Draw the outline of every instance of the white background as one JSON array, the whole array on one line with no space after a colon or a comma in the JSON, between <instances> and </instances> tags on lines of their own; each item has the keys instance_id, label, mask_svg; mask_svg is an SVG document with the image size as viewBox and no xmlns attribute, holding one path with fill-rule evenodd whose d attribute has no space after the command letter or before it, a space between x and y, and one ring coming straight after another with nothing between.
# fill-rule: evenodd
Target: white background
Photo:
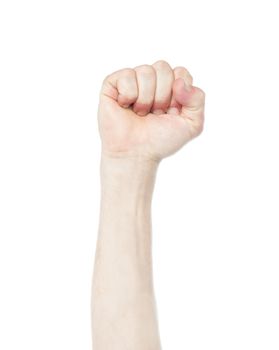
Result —
<instances>
[{"instance_id":1,"label":"white background","mask_svg":"<svg viewBox=\"0 0 279 350\"><path fill-rule=\"evenodd\" d=\"M167 350L182 349L246 350L251 349L274 350L279 348L279 238L279 187L278 88L279 72L278 35L279 25L276 1L145 1L72 1L68 0L24 1L2 0L0 7L0 221L0 348L4 350L26 349L33 350L90 349L90 288L98 220L99 200L99 165L100 145L96 117L99 90L102 79L112 71L164 59L173 66L184 65L194 77L194 84L206 91L206 122L203 134L160 164L153 201L154 263L156 292L163 348Z\"/></svg>"}]
</instances>

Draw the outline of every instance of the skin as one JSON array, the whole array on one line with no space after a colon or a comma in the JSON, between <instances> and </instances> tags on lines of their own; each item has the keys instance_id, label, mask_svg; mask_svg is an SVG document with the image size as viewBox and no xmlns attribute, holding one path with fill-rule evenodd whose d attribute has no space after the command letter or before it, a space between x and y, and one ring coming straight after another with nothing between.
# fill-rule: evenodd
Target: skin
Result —
<instances>
[{"instance_id":1,"label":"skin","mask_svg":"<svg viewBox=\"0 0 279 350\"><path fill-rule=\"evenodd\" d=\"M203 131L205 94L201 89L193 85L193 78L185 67L172 68L167 62L160 60L151 65L143 65L119 70L107 76L102 83L98 111L98 123L102 146L101 162L100 166L101 186L100 218L92 287L92 337L94 350L157 350L161 349L153 284L152 267L152 241L151 208L153 191L158 167L162 159L174 154L189 141L198 136Z\"/></svg>"}]
</instances>

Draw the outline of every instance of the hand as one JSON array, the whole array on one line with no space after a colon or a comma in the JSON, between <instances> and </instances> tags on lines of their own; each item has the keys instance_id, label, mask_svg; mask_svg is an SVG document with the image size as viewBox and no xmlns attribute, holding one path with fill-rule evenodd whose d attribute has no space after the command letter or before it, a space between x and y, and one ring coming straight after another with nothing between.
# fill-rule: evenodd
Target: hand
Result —
<instances>
[{"instance_id":1,"label":"hand","mask_svg":"<svg viewBox=\"0 0 279 350\"><path fill-rule=\"evenodd\" d=\"M158 61L152 65L141 65L133 69L127 68L117 71L109 75L104 79L101 90L98 112L98 122L102 145L102 153L112 157L140 157L159 161L163 158L173 154L189 141L200 134L203 130L204 116L205 93L199 88L192 85L193 80L186 68L182 67L171 68L166 61Z\"/></svg>"}]
</instances>

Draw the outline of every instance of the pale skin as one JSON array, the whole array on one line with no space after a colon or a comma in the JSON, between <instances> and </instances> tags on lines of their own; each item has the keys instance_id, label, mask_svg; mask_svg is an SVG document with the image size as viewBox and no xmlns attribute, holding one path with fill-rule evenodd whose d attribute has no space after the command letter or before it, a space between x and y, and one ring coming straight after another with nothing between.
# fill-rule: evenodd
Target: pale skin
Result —
<instances>
[{"instance_id":1,"label":"pale skin","mask_svg":"<svg viewBox=\"0 0 279 350\"><path fill-rule=\"evenodd\" d=\"M132 68L125 68L108 75L104 80L101 88L98 112L98 122L102 145L101 164L101 199L99 228L92 287L92 337L94 350L161 350L153 283L152 268L152 246L151 207L153 191L158 167L162 159L173 154L202 132L204 123L205 94L203 90L193 85L193 78L185 67L172 67L166 61L160 60L151 65L146 64Z\"/></svg>"}]
</instances>

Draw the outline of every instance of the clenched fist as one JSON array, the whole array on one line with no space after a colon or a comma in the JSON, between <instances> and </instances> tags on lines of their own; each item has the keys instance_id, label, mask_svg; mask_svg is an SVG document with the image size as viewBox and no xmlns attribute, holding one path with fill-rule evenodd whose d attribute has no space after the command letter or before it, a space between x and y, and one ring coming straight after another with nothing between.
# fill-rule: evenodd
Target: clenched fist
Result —
<instances>
[{"instance_id":1,"label":"clenched fist","mask_svg":"<svg viewBox=\"0 0 279 350\"><path fill-rule=\"evenodd\" d=\"M117 157L141 157L160 161L161 159L170 155L177 151L186 143L201 133L203 129L204 115L205 93L199 88L192 85L193 79L185 67L172 68L167 62L160 60L151 65L143 65L132 68L126 68L115 72L109 75L104 79L101 90L98 112L98 122L102 143L102 152L108 156Z\"/></svg>"}]
</instances>

